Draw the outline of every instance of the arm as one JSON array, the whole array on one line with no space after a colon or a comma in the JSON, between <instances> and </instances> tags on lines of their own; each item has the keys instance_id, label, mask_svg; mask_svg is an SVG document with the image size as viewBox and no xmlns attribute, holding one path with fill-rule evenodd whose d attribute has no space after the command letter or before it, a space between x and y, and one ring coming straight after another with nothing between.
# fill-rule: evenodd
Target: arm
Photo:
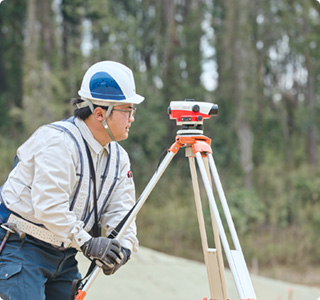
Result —
<instances>
[{"instance_id":1,"label":"arm","mask_svg":"<svg viewBox=\"0 0 320 300\"><path fill-rule=\"evenodd\" d=\"M83 222L77 219L74 212L69 209L69 202L74 192L74 188L79 180L77 173L77 167L79 159L77 151L74 144L66 133L54 129L46 128L42 128L23 145L18 149L18 154L21 161L15 171L14 177L22 182L21 186L25 189L24 194L15 196L21 200L11 207L16 212L23 217L33 222L41 224L62 239L65 247L74 247L78 249L91 237L83 228ZM32 211L27 214L22 208L22 202L28 201Z\"/></svg>"}]
</instances>

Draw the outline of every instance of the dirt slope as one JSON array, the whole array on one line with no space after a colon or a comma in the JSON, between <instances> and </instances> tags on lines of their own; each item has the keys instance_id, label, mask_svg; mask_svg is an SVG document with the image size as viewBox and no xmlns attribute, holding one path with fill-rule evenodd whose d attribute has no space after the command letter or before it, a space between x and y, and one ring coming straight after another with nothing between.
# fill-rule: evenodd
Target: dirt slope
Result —
<instances>
[{"instance_id":1,"label":"dirt slope","mask_svg":"<svg viewBox=\"0 0 320 300\"><path fill-rule=\"evenodd\" d=\"M107 277L101 272L87 293L85 300L148 300L201 300L205 297L211 298L208 285L206 272L204 264L164 254L142 247L141 246L139 253L134 256L123 269L120 269L116 274ZM251 276L258 300L317 300L320 296L320 289L307 287L253 275ZM229 296L230 300L240 300L238 294L233 282L233 278L230 272L226 271L226 278ZM80 253L78 257L80 268L83 274L87 271L88 261Z\"/></svg>"}]
</instances>

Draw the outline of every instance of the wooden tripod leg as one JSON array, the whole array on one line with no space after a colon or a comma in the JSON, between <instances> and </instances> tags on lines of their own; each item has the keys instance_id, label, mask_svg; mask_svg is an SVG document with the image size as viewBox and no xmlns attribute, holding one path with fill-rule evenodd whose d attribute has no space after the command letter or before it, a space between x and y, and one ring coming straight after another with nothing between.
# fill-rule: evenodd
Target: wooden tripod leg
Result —
<instances>
[{"instance_id":1,"label":"wooden tripod leg","mask_svg":"<svg viewBox=\"0 0 320 300\"><path fill-rule=\"evenodd\" d=\"M223 264L221 248L219 238L218 230L214 228L215 241L217 249L213 249L208 247L207 235L206 232L200 195L198 182L195 165L194 157L189 157L189 162L193 186L195 201L200 232L205 263L206 265L208 279L211 296L212 299L227 300L227 292L225 280L224 265Z\"/></svg>"}]
</instances>

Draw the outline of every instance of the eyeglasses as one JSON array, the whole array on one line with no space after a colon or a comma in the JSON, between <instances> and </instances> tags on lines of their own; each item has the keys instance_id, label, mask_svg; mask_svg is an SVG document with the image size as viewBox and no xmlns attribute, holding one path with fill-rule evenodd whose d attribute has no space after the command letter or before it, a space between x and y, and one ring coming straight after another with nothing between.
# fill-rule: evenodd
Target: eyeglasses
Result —
<instances>
[{"instance_id":1,"label":"eyeglasses","mask_svg":"<svg viewBox=\"0 0 320 300\"><path fill-rule=\"evenodd\" d=\"M136 109L134 106L133 108L129 110L119 109L115 109L114 107L113 111L118 111L125 112L129 114L129 119L135 116L136 110Z\"/></svg>"}]
</instances>

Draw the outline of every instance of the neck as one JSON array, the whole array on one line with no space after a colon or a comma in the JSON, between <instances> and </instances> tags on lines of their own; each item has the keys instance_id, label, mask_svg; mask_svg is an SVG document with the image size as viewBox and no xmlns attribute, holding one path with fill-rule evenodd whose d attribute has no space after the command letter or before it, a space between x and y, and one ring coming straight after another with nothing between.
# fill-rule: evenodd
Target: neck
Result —
<instances>
[{"instance_id":1,"label":"neck","mask_svg":"<svg viewBox=\"0 0 320 300\"><path fill-rule=\"evenodd\" d=\"M84 121L90 130L94 138L103 146L104 146L112 141L108 134L107 133L102 123L96 120L93 115L91 115L85 120Z\"/></svg>"}]
</instances>

